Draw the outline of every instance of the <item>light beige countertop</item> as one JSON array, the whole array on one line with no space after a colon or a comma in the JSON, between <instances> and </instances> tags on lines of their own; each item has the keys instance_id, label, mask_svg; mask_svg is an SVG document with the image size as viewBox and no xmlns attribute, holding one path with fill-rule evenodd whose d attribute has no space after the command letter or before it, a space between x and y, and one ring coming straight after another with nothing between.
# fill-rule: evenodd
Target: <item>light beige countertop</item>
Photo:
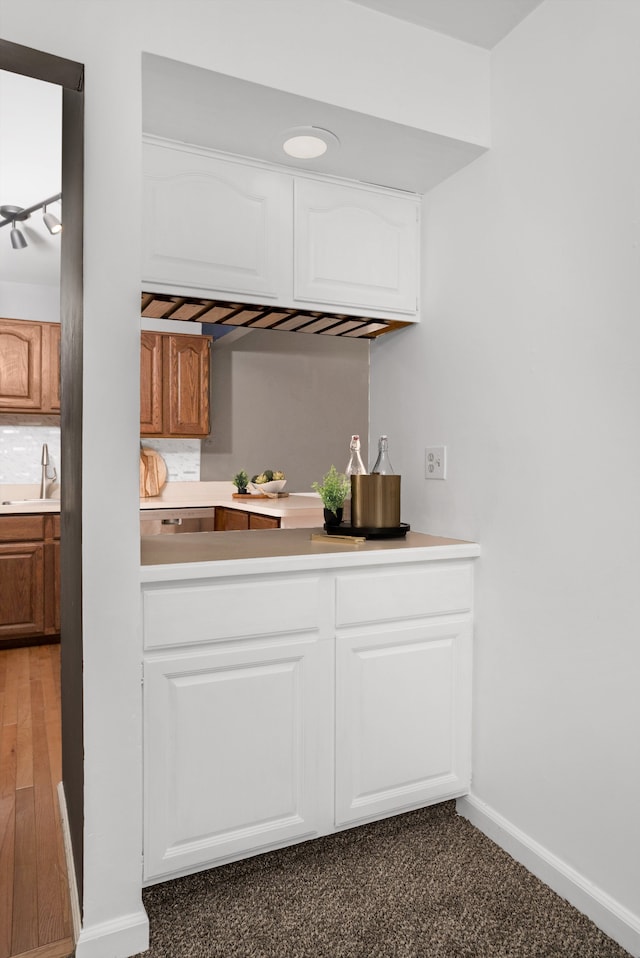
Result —
<instances>
[{"instance_id":1,"label":"light beige countertop","mask_svg":"<svg viewBox=\"0 0 640 958\"><path fill-rule=\"evenodd\" d=\"M308 527L322 524L322 505L320 499L314 494L309 495L292 493L286 497L274 499L253 496L249 499L233 499L235 488L231 482L203 481L199 482L171 482L166 484L159 496L140 499L140 509L144 511L151 510L197 508L221 506L280 518L283 525L289 520L297 526L303 525ZM39 485L0 485L0 515L25 514L60 511L60 498L21 502L15 500L34 499L38 496ZM1 504L6 500L13 500L9 506ZM54 491L54 497L59 496L59 491Z\"/></svg>"},{"instance_id":2,"label":"light beige countertop","mask_svg":"<svg viewBox=\"0 0 640 958\"><path fill-rule=\"evenodd\" d=\"M60 511L59 489L54 489L52 496L45 500L37 499L39 492L39 484L0 484L0 515L30 514L39 513L55 513ZM11 500L11 504L4 504L6 500Z\"/></svg>"},{"instance_id":3,"label":"light beige countertop","mask_svg":"<svg viewBox=\"0 0 640 958\"><path fill-rule=\"evenodd\" d=\"M324 535L322 527L310 528L190 533L175 536L150 536L141 538L141 579L148 582L177 578L198 578L208 575L228 574L231 566L240 560L243 572L279 571L318 567L358 564L390 563L429 559L471 558L481 554L477 543L413 532L401 538L373 539L362 542L349 542L328 535L320 542L311 535Z\"/></svg>"}]
</instances>

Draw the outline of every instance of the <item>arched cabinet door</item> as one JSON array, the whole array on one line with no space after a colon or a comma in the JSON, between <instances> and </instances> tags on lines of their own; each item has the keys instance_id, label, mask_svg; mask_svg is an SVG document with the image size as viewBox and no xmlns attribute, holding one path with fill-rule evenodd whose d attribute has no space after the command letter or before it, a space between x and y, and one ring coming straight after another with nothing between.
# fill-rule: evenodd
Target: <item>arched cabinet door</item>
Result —
<instances>
[{"instance_id":1,"label":"arched cabinet door","mask_svg":"<svg viewBox=\"0 0 640 958\"><path fill-rule=\"evenodd\" d=\"M166 337L164 346L165 412L165 424L169 435L179 435L206 436L209 432L209 350L211 341L209 337L180 335Z\"/></svg>"},{"instance_id":2,"label":"arched cabinet door","mask_svg":"<svg viewBox=\"0 0 640 958\"><path fill-rule=\"evenodd\" d=\"M56 415L60 414L60 349L61 325L57 323L22 320L0 319L0 412L46 413Z\"/></svg>"},{"instance_id":3,"label":"arched cabinet door","mask_svg":"<svg viewBox=\"0 0 640 958\"><path fill-rule=\"evenodd\" d=\"M143 188L143 254L142 273L144 283L222 292L231 295L247 295L273 300L282 297L291 284L292 179L278 172L231 160L227 160L188 147L146 142L143 148L144 167Z\"/></svg>"},{"instance_id":4,"label":"arched cabinet door","mask_svg":"<svg viewBox=\"0 0 640 958\"><path fill-rule=\"evenodd\" d=\"M42 407L42 325L36 322L20 321L11 321L2 319L0 323L0 410L5 411L40 411Z\"/></svg>"},{"instance_id":5,"label":"arched cabinet door","mask_svg":"<svg viewBox=\"0 0 640 958\"><path fill-rule=\"evenodd\" d=\"M162 434L163 422L162 393L162 358L163 336L159 333L144 331L141 334L140 375L140 425L141 435L150 436Z\"/></svg>"},{"instance_id":6,"label":"arched cabinet door","mask_svg":"<svg viewBox=\"0 0 640 958\"><path fill-rule=\"evenodd\" d=\"M141 333L140 372L140 435L153 437L194 438L208 435L210 430L210 357L211 337L202 335L168 334L146 331Z\"/></svg>"},{"instance_id":7,"label":"arched cabinet door","mask_svg":"<svg viewBox=\"0 0 640 958\"><path fill-rule=\"evenodd\" d=\"M399 318L415 316L418 306L418 275L419 201L415 195L369 189L353 185L341 185L296 177L294 197L294 294L296 301L335 305L397 314Z\"/></svg>"}]
</instances>

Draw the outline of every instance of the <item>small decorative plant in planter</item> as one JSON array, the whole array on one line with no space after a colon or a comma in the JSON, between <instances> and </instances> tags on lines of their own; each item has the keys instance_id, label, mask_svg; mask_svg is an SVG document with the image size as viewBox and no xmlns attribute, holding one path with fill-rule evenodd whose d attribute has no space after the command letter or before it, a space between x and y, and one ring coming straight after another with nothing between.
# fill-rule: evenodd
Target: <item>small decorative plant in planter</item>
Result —
<instances>
[{"instance_id":1,"label":"small decorative plant in planter","mask_svg":"<svg viewBox=\"0 0 640 958\"><path fill-rule=\"evenodd\" d=\"M236 487L239 494L248 494L248 489L249 478L247 471L242 470L233 476L232 482Z\"/></svg>"},{"instance_id":2,"label":"small decorative plant in planter","mask_svg":"<svg viewBox=\"0 0 640 958\"><path fill-rule=\"evenodd\" d=\"M325 527L339 525L342 519L344 501L350 493L351 488L350 479L343 473L339 473L333 464L329 471L324 476L321 483L316 482L312 483L312 489L320 495L324 508Z\"/></svg>"}]
</instances>

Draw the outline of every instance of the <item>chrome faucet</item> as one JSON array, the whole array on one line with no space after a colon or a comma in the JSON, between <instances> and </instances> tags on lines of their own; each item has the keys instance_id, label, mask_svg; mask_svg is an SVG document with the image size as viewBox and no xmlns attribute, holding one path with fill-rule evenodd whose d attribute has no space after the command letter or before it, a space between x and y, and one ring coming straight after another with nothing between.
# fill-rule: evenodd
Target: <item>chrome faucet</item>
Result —
<instances>
[{"instance_id":1,"label":"chrome faucet","mask_svg":"<svg viewBox=\"0 0 640 958\"><path fill-rule=\"evenodd\" d=\"M52 476L48 475L49 460L48 447L46 443L44 443L42 449L41 463L42 467L42 470L39 499L47 499L49 495L51 485L56 481L58 475L54 467Z\"/></svg>"}]
</instances>

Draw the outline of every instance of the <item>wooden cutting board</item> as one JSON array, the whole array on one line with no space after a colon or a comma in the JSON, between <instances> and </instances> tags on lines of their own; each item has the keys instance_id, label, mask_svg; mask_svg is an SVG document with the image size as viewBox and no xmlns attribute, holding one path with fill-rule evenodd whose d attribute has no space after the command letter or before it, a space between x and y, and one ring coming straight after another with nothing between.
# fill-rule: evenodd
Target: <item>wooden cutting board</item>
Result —
<instances>
[{"instance_id":1,"label":"wooden cutting board","mask_svg":"<svg viewBox=\"0 0 640 958\"><path fill-rule=\"evenodd\" d=\"M166 465L162 457L157 451L145 447L141 447L140 452L140 498L158 496L167 479L167 470Z\"/></svg>"}]
</instances>

